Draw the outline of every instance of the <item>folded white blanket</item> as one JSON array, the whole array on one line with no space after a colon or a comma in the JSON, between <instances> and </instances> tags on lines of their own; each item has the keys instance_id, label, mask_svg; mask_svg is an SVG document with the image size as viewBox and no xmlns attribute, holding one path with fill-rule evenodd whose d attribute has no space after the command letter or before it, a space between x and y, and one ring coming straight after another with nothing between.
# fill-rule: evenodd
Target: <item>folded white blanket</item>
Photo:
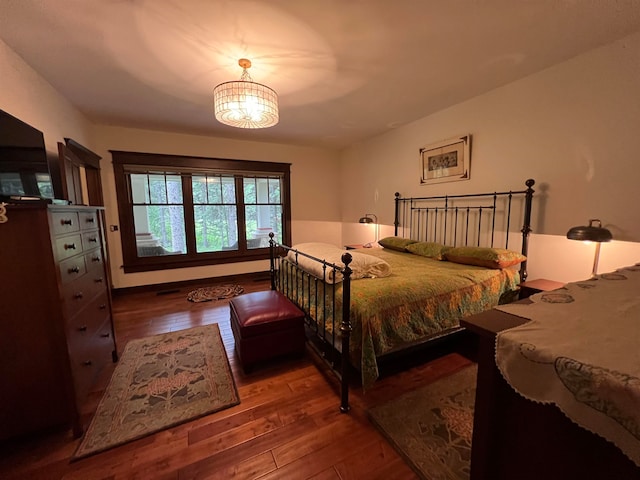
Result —
<instances>
[{"instance_id":1,"label":"folded white blanket","mask_svg":"<svg viewBox=\"0 0 640 480\"><path fill-rule=\"evenodd\" d=\"M352 261L349 265L353 272L351 276L351 279L384 277L391 275L391 268L389 264L383 260L376 257L359 252L350 251L348 252L352 257ZM345 268L341 257L346 251L337 246L324 243L310 242L296 245L292 247L296 250L333 264L341 268ZM304 270L319 278L323 279L328 283L338 283L343 280L343 276L341 272L329 267L324 268L323 264L300 254L296 255L294 251L289 251L287 257L290 261L295 262Z\"/></svg>"}]
</instances>

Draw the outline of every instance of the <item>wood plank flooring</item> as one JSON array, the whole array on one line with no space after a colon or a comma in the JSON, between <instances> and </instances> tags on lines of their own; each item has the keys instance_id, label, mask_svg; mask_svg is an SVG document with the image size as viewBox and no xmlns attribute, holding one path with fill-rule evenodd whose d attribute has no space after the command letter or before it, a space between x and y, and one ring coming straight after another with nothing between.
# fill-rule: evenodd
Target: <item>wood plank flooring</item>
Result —
<instances>
[{"instance_id":1,"label":"wood plank flooring","mask_svg":"<svg viewBox=\"0 0 640 480\"><path fill-rule=\"evenodd\" d=\"M239 405L158 433L71 464L70 459L79 442L69 431L53 431L25 439L11 441L0 446L0 479L152 479L156 480L199 479L312 479L316 480L349 479L415 479L416 475L372 424L368 421L367 408L456 372L471 362L465 356L452 352L385 377L364 394L358 386L352 390L350 414L339 413L338 381L317 363L310 352L303 358L274 361L248 375L243 374L235 355L233 338L229 323L228 301L193 303L186 301L186 295L195 285L176 292L159 295L153 292L129 293L114 298L114 319L119 353L130 339L212 323L219 324L241 400ZM113 369L112 365L101 376L83 409L85 422L89 422L106 387ZM268 289L268 282L247 280L242 284L246 292Z\"/></svg>"}]
</instances>

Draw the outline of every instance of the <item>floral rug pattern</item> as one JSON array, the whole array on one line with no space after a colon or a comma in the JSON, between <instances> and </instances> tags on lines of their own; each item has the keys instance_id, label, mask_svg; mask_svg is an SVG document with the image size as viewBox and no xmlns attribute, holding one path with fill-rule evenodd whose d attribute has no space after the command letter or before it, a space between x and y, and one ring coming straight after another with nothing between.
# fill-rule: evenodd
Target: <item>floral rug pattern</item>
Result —
<instances>
[{"instance_id":1,"label":"floral rug pattern","mask_svg":"<svg viewBox=\"0 0 640 480\"><path fill-rule=\"evenodd\" d=\"M74 455L73 460L97 453L196 418L236 405L240 402L217 323L130 341L126 346L103 397L80 445Z\"/></svg>"},{"instance_id":2,"label":"floral rug pattern","mask_svg":"<svg viewBox=\"0 0 640 480\"><path fill-rule=\"evenodd\" d=\"M473 418L475 398L477 366L468 366L461 371L371 409L369 415L373 422L421 478L429 480L469 480Z\"/></svg>"}]
</instances>

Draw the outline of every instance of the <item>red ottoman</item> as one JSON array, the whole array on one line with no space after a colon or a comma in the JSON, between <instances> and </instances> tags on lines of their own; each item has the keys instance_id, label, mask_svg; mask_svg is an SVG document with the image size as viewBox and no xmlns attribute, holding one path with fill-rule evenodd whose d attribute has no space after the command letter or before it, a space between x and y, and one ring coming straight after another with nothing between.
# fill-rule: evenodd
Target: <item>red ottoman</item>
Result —
<instances>
[{"instance_id":1,"label":"red ottoman","mask_svg":"<svg viewBox=\"0 0 640 480\"><path fill-rule=\"evenodd\" d=\"M304 313L280 292L272 290L239 295L230 300L230 321L235 341L235 347L241 362L244 371L248 373L255 364L260 362L285 355L296 354L303 355L305 347Z\"/></svg>"}]
</instances>

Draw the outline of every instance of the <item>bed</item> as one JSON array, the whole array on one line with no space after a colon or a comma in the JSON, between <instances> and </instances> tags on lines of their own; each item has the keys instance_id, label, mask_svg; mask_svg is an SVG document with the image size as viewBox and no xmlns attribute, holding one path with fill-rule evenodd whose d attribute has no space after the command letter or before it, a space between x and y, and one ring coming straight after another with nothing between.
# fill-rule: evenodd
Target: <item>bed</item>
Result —
<instances>
[{"instance_id":1,"label":"bed","mask_svg":"<svg viewBox=\"0 0 640 480\"><path fill-rule=\"evenodd\" d=\"M338 247L312 243L293 246L281 245L270 239L271 287L282 292L304 311L310 343L341 379L341 412L349 411L348 397L351 371L359 372L363 389L370 387L379 375L378 365L386 357L435 343L462 330L458 320L516 299L518 284L526 278L528 241L534 180L527 180L525 190L431 197L407 198L395 195L394 236L381 240L384 247L345 251ZM517 235L512 230L517 223L522 226Z\"/></svg>"}]
</instances>

